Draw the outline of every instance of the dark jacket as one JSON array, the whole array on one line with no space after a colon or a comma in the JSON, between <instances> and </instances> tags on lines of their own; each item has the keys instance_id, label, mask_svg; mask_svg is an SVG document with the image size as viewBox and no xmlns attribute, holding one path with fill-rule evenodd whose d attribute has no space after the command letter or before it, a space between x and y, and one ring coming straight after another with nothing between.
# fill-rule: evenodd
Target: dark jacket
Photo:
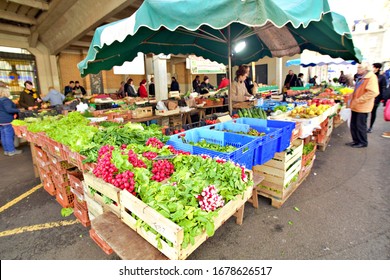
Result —
<instances>
[{"instance_id":1,"label":"dark jacket","mask_svg":"<svg viewBox=\"0 0 390 280\"><path fill-rule=\"evenodd\" d=\"M297 78L296 85L296 87L303 87L303 80L302 82L301 78Z\"/></svg>"},{"instance_id":2,"label":"dark jacket","mask_svg":"<svg viewBox=\"0 0 390 280\"><path fill-rule=\"evenodd\" d=\"M9 98L3 97L1 98L0 99L0 123L2 124L6 124L12 122L14 114L19 112L19 108L18 110L16 106Z\"/></svg>"},{"instance_id":3,"label":"dark jacket","mask_svg":"<svg viewBox=\"0 0 390 280\"><path fill-rule=\"evenodd\" d=\"M375 98L374 104L377 105L381 102L381 100L385 98L384 93L386 89L387 85L386 81L386 77L384 75L380 75L378 71L376 74L378 78L379 91L379 95Z\"/></svg>"},{"instance_id":4,"label":"dark jacket","mask_svg":"<svg viewBox=\"0 0 390 280\"><path fill-rule=\"evenodd\" d=\"M172 81L170 88L170 91L180 91L179 87L179 83L176 81Z\"/></svg>"},{"instance_id":5,"label":"dark jacket","mask_svg":"<svg viewBox=\"0 0 390 280\"><path fill-rule=\"evenodd\" d=\"M131 97L137 97L137 93L136 93L134 88L131 84L127 83L124 86L125 95Z\"/></svg>"},{"instance_id":6,"label":"dark jacket","mask_svg":"<svg viewBox=\"0 0 390 280\"><path fill-rule=\"evenodd\" d=\"M25 90L22 91L20 95L19 104L20 106L26 109L28 109L28 107L40 106L40 103L37 102L37 99L41 97L40 96L35 90L36 89L30 90L25 89Z\"/></svg>"},{"instance_id":7,"label":"dark jacket","mask_svg":"<svg viewBox=\"0 0 390 280\"><path fill-rule=\"evenodd\" d=\"M200 86L201 92L201 94L205 94L210 92L209 91L211 88L213 91L214 87L215 86L213 86L209 83L202 82Z\"/></svg>"},{"instance_id":8,"label":"dark jacket","mask_svg":"<svg viewBox=\"0 0 390 280\"><path fill-rule=\"evenodd\" d=\"M64 90L64 94L65 96L70 93L71 95L73 91L73 87L72 87L68 85L66 86L65 86Z\"/></svg>"},{"instance_id":9,"label":"dark jacket","mask_svg":"<svg viewBox=\"0 0 390 280\"><path fill-rule=\"evenodd\" d=\"M155 96L155 84L154 83L150 83L149 86L149 95L151 96Z\"/></svg>"},{"instance_id":10,"label":"dark jacket","mask_svg":"<svg viewBox=\"0 0 390 280\"><path fill-rule=\"evenodd\" d=\"M198 93L202 92L201 91L200 85L200 81L196 80L195 78L192 83L193 90Z\"/></svg>"},{"instance_id":11,"label":"dark jacket","mask_svg":"<svg viewBox=\"0 0 390 280\"><path fill-rule=\"evenodd\" d=\"M291 75L287 74L284 82L284 86L288 87L286 88L295 87L296 85L297 75L295 74Z\"/></svg>"},{"instance_id":12,"label":"dark jacket","mask_svg":"<svg viewBox=\"0 0 390 280\"><path fill-rule=\"evenodd\" d=\"M249 77L247 77L244 82L247 89L248 93L252 95L252 92L254 85L251 78Z\"/></svg>"}]
</instances>

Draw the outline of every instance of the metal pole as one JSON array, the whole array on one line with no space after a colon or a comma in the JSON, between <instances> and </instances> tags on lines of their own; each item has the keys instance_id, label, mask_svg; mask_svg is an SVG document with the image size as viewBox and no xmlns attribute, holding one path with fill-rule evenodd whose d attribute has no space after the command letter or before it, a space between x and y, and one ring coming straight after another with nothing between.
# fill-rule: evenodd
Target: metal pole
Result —
<instances>
[{"instance_id":1,"label":"metal pole","mask_svg":"<svg viewBox=\"0 0 390 280\"><path fill-rule=\"evenodd\" d=\"M231 45L230 30L230 26L228 26L228 47L228 62L229 80L228 96L229 100L229 111L231 116L233 111L231 93L232 93L231 89L233 80L232 75L232 71L231 58L232 54L231 49Z\"/></svg>"}]
</instances>

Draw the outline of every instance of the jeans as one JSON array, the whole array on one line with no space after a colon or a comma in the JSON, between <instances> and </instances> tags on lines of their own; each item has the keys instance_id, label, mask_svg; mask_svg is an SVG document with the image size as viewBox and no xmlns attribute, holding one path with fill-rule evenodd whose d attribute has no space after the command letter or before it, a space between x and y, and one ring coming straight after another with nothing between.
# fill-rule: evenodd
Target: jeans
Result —
<instances>
[{"instance_id":1,"label":"jeans","mask_svg":"<svg viewBox=\"0 0 390 280\"><path fill-rule=\"evenodd\" d=\"M4 152L13 152L15 151L14 142L14 132L13 128L11 124L8 124L4 125L0 125L1 138L1 142L4 150Z\"/></svg>"}]
</instances>

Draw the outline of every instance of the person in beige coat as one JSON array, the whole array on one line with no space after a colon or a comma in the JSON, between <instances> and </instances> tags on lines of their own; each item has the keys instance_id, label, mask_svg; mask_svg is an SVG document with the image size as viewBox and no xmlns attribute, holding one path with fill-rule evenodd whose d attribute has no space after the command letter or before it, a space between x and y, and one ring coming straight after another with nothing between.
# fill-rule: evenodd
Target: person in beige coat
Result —
<instances>
[{"instance_id":1,"label":"person in beige coat","mask_svg":"<svg viewBox=\"0 0 390 280\"><path fill-rule=\"evenodd\" d=\"M355 88L350 105L352 113L350 127L351 134L352 138L352 142L346 144L354 148L362 148L367 147L368 143L367 138L367 122L368 114L372 111L374 104L375 97L379 94L379 89L377 76L370 70L370 63L363 63L358 66L358 73L360 76L356 83Z\"/></svg>"},{"instance_id":2,"label":"person in beige coat","mask_svg":"<svg viewBox=\"0 0 390 280\"><path fill-rule=\"evenodd\" d=\"M239 67L239 68L236 72L236 79L233 83L231 89L231 97L233 102L242 102L250 99L251 95L248 92L245 84L246 76L246 69L243 67Z\"/></svg>"}]
</instances>

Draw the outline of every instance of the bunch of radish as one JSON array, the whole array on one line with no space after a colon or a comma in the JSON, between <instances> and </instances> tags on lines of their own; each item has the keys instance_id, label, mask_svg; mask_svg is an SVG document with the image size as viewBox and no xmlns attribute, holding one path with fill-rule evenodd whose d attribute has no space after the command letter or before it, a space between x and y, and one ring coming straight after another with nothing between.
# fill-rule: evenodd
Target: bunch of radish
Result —
<instances>
[{"instance_id":1,"label":"bunch of radish","mask_svg":"<svg viewBox=\"0 0 390 280\"><path fill-rule=\"evenodd\" d=\"M137 155L133 150L129 150L128 153L128 161L135 167L143 168L147 168L146 164L141 160L137 158L139 157Z\"/></svg>"},{"instance_id":2,"label":"bunch of radish","mask_svg":"<svg viewBox=\"0 0 390 280\"><path fill-rule=\"evenodd\" d=\"M154 162L153 161L152 171L153 175L151 179L155 181L160 182L164 180L169 178L174 172L174 165L170 162L167 160L159 160Z\"/></svg>"},{"instance_id":3,"label":"bunch of radish","mask_svg":"<svg viewBox=\"0 0 390 280\"><path fill-rule=\"evenodd\" d=\"M146 143L146 146L150 146L155 147L159 149L161 149L164 145L160 140L154 137L152 137L148 139Z\"/></svg>"},{"instance_id":4,"label":"bunch of radish","mask_svg":"<svg viewBox=\"0 0 390 280\"><path fill-rule=\"evenodd\" d=\"M222 197L223 196L218 195L217 190L214 185L209 185L209 186L203 189L202 193L195 197L198 199L200 207L203 211L208 211L206 212L214 211L219 208L224 206L224 201Z\"/></svg>"}]
</instances>

